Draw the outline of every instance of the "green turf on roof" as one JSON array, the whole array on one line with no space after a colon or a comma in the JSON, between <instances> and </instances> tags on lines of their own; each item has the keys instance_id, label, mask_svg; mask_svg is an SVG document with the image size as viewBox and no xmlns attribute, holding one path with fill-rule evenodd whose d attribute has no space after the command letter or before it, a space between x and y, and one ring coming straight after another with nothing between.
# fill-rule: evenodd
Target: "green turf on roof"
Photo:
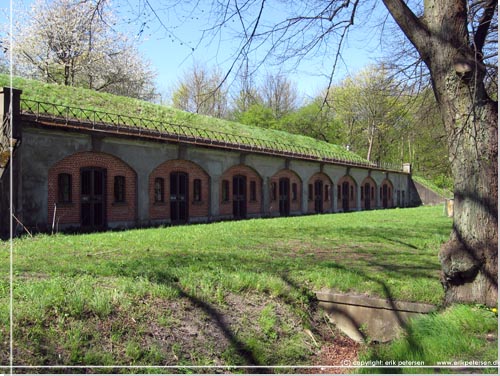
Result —
<instances>
[{"instance_id":1,"label":"green turf on roof","mask_svg":"<svg viewBox=\"0 0 500 376\"><path fill-rule=\"evenodd\" d=\"M312 149L318 154L324 153L329 157L366 163L366 160L340 146L331 144L308 137L280 131L250 126L211 117L190 113L170 107L155 104L131 98L114 95L76 87L71 87L14 77L13 86L23 91L22 98L66 106L111 113L163 122L183 125L263 140L294 145L298 147ZM10 86L9 76L0 74L0 86Z\"/></svg>"}]
</instances>

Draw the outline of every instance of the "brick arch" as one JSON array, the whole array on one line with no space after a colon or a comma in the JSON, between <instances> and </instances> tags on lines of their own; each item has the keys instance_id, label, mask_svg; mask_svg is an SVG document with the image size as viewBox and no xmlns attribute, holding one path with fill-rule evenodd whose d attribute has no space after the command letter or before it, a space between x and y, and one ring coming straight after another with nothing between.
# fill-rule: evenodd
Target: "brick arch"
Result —
<instances>
[{"instance_id":1,"label":"brick arch","mask_svg":"<svg viewBox=\"0 0 500 376\"><path fill-rule=\"evenodd\" d=\"M355 210L357 202L357 185L355 180L349 175L345 175L339 179L337 183L337 206L338 210L346 211Z\"/></svg>"},{"instance_id":2,"label":"brick arch","mask_svg":"<svg viewBox=\"0 0 500 376\"><path fill-rule=\"evenodd\" d=\"M331 210L333 201L332 192L333 183L329 176L322 172L318 172L312 175L308 181L307 192L308 190L308 213L320 213L327 212ZM320 188L318 182L322 183Z\"/></svg>"},{"instance_id":3,"label":"brick arch","mask_svg":"<svg viewBox=\"0 0 500 376\"><path fill-rule=\"evenodd\" d=\"M290 183L290 212L299 212L303 209L301 208L302 196L302 181L299 175L294 171L290 169L282 169L276 173L270 178L269 187L270 211L271 215L280 215L279 196L279 183L280 179L285 178L289 179ZM294 192L294 184L295 186L296 192Z\"/></svg>"},{"instance_id":4,"label":"brick arch","mask_svg":"<svg viewBox=\"0 0 500 376\"><path fill-rule=\"evenodd\" d=\"M377 192L378 194L376 182L368 175L361 184L361 209L366 210L375 209L377 205Z\"/></svg>"},{"instance_id":5,"label":"brick arch","mask_svg":"<svg viewBox=\"0 0 500 376\"><path fill-rule=\"evenodd\" d=\"M76 226L80 226L81 204L81 169L86 167L101 168L106 170L105 185L106 189L105 200L106 223L118 222L122 223L135 224L137 213L136 203L137 189L137 174L130 166L116 156L100 152L78 152L62 159L49 168L48 175L48 223L52 224L54 217L54 210L56 205L55 224ZM71 178L71 202L58 203L58 184L59 174L69 174ZM118 203L114 203L114 176L123 176L125 180L125 201Z\"/></svg>"},{"instance_id":6,"label":"brick arch","mask_svg":"<svg viewBox=\"0 0 500 376\"><path fill-rule=\"evenodd\" d=\"M242 164L238 164L229 168L221 175L219 191L219 210L220 214L225 216L234 215L234 211L233 200L234 196L233 185L233 178L236 176L242 176L246 178L246 214L251 215L260 215L262 211L262 178L258 172L250 166ZM226 191L227 197L223 197L225 189Z\"/></svg>"},{"instance_id":7,"label":"brick arch","mask_svg":"<svg viewBox=\"0 0 500 376\"><path fill-rule=\"evenodd\" d=\"M188 197L187 201L188 207L188 222L193 218L206 218L209 216L210 190L210 177L204 169L192 161L177 159L163 162L154 169L149 176L149 215L151 220L171 220L170 193L170 174L174 172L186 173L188 178ZM162 178L164 183L164 198L163 202L155 202L155 182L156 178ZM198 178L201 184L201 197L195 199L193 186Z\"/></svg>"},{"instance_id":8,"label":"brick arch","mask_svg":"<svg viewBox=\"0 0 500 376\"><path fill-rule=\"evenodd\" d=\"M394 207L394 198L393 200L394 190L393 185L391 181L387 178L385 178L380 185L379 193L380 205L384 208L390 208Z\"/></svg>"}]
</instances>

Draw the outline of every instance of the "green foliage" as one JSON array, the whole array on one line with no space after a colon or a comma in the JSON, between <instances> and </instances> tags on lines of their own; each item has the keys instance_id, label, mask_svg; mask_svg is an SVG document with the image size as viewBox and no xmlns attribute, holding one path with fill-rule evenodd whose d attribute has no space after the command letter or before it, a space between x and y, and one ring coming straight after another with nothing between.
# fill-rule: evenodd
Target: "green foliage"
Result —
<instances>
[{"instance_id":1,"label":"green foliage","mask_svg":"<svg viewBox=\"0 0 500 376\"><path fill-rule=\"evenodd\" d=\"M271 109L263 104L259 103L251 105L246 111L236 114L235 120L243 124L259 127L266 128L274 129L278 128L278 122L276 118L275 118Z\"/></svg>"},{"instance_id":2,"label":"green foliage","mask_svg":"<svg viewBox=\"0 0 500 376\"><path fill-rule=\"evenodd\" d=\"M343 135L345 131L342 122L334 116L334 111L327 107L323 107L322 99L319 98L293 112L280 120L280 127L281 129L292 133L306 135L313 138L324 141L339 144L345 144L345 139Z\"/></svg>"},{"instance_id":3,"label":"green foliage","mask_svg":"<svg viewBox=\"0 0 500 376\"><path fill-rule=\"evenodd\" d=\"M258 320L258 322L264 335L270 339L277 339L278 334L277 333L275 327L277 323L277 317L274 311L274 307L271 303L262 310Z\"/></svg>"}]
</instances>

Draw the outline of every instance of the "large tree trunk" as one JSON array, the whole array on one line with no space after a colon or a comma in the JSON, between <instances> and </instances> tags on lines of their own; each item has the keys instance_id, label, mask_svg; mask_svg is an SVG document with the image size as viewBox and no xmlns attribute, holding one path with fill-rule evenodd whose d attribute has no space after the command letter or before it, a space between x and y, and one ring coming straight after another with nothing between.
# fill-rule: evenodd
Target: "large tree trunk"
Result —
<instances>
[{"instance_id":1,"label":"large tree trunk","mask_svg":"<svg viewBox=\"0 0 500 376\"><path fill-rule=\"evenodd\" d=\"M448 136L448 141L452 171L454 178L454 213L453 230L449 241L442 247L439 257L442 267L442 280L445 291L446 303L455 302L477 302L493 306L497 304L498 271L498 225L497 204L498 182L497 155L498 151L497 128L498 111L497 105L488 98L482 86L477 84L474 78L454 77L455 72L450 72L440 90L447 100L442 105L442 111Z\"/></svg>"},{"instance_id":2,"label":"large tree trunk","mask_svg":"<svg viewBox=\"0 0 500 376\"><path fill-rule=\"evenodd\" d=\"M445 289L445 302L476 302L491 305L497 305L498 270L497 266L498 242L498 225L497 204L498 182L497 156L498 150L497 132L498 106L488 96L484 86L485 70L472 47L467 32L467 14L465 1L449 0L436 2L428 0L426 4L425 20L433 36L427 64L431 72L435 94L440 107L448 139L449 154L454 182L454 213L453 230L449 241L442 247L439 256L442 267L442 282Z\"/></svg>"},{"instance_id":3,"label":"large tree trunk","mask_svg":"<svg viewBox=\"0 0 500 376\"><path fill-rule=\"evenodd\" d=\"M451 162L455 192L453 230L449 241L442 247L439 256L442 267L442 282L445 289L445 302L475 302L492 306L497 304L498 294L498 216L497 205L498 183L498 103L489 98L484 87L485 69L482 63L481 51L484 43L484 35L477 34L487 32L490 23L482 23L474 37L474 46L468 36L467 0L424 0L424 16L418 19L402 0L383 0L386 6L398 24L413 44L428 67L431 74L434 92L439 105L448 136L449 156ZM485 2L483 6L493 13L496 9L496 1Z\"/></svg>"}]
</instances>

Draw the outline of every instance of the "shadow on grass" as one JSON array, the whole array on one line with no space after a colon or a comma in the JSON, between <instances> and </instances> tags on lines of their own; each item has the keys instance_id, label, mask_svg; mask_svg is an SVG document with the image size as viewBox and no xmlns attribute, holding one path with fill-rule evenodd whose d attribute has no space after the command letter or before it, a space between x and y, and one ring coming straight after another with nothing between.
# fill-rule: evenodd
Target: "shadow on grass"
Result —
<instances>
[{"instance_id":1,"label":"shadow on grass","mask_svg":"<svg viewBox=\"0 0 500 376\"><path fill-rule=\"evenodd\" d=\"M217 306L189 292L194 290L182 286L181 277L174 274L173 269L185 263L196 263L202 271L206 268L208 275L216 264L222 274L231 273L236 270L255 273L262 272L279 279L288 287L289 291L282 293L279 298L293 307L308 313L313 310L317 302L312 292L291 277L290 270L297 271L302 266L294 266L280 259L275 260L271 257L265 262L260 255L253 257L251 249L241 255L215 253L199 253L195 257L187 255L183 257L178 256L167 258L161 255L144 253L137 260L124 260L114 259L104 260L102 265L85 266L84 261L72 270L65 270L66 274L85 273L87 267L90 274L108 276L141 277L175 290L180 298L187 299L191 304L204 312L210 321L227 340L245 365L254 366L251 373L267 373L272 371L259 361L259 357L245 341L228 325ZM367 244L378 238L409 248L400 252L389 250L384 251L385 256L406 254L416 256L412 251L420 249L417 242L413 245L412 241L399 241L398 237L406 239L407 232L403 229L395 230L391 228L383 229L364 229L344 231L338 228L342 235L354 239L360 239ZM388 299L392 308L396 308L393 293L383 277L379 277L364 270L362 266L342 265L333 261L322 263L322 267L331 269L332 274L336 271L354 273L366 280L379 285L384 298ZM367 265L375 266L382 272L390 273L396 277L415 277L436 278L431 272L435 267L425 265L396 267L396 261L392 263L381 261L373 262L369 261ZM412 348L416 352L421 352L421 346L408 329L399 313L394 311L396 321L407 330L407 336ZM424 234L435 234L439 229L429 227L424 230ZM362 324L350 316L348 317L356 328L361 328ZM392 373L397 373L399 369L388 369ZM359 330L362 337L366 339L366 334Z\"/></svg>"},{"instance_id":2,"label":"shadow on grass","mask_svg":"<svg viewBox=\"0 0 500 376\"><path fill-rule=\"evenodd\" d=\"M226 323L222 314L211 304L187 292L179 285L177 277L171 275L165 271L153 271L142 275L133 273L133 277L141 276L146 278L151 281L164 285L175 290L180 298L185 298L195 307L199 308L210 318L212 323L214 323L223 335L229 342L240 358L244 360L246 366L257 366L261 365L252 351L244 342L240 340L237 336ZM269 373L269 369L256 367L251 370L257 373Z\"/></svg>"},{"instance_id":3,"label":"shadow on grass","mask_svg":"<svg viewBox=\"0 0 500 376\"><path fill-rule=\"evenodd\" d=\"M141 276L153 282L160 283L176 290L179 297L187 299L192 305L201 309L229 342L246 366L254 366L251 373L272 373L272 369L268 368L270 365L260 363L250 347L242 340L236 334L225 321L223 316L214 305L188 292L181 287L177 277L163 270L150 270L144 274L144 269L135 270L132 265L128 269L129 277ZM395 320L404 332L413 353L422 353L422 347L414 337L410 329L398 310L392 291L383 279L371 276L359 269L345 267L341 265L330 264L331 271L353 272L359 275L365 280L376 283L382 288L384 297L392 308ZM287 270L274 273L274 277L279 277L289 289L289 293L284 293L279 296L285 303L298 310L309 313L315 310L317 306L317 300L314 293L290 277ZM354 327L358 329L358 334L366 341L370 340L362 329L363 323L344 311L338 310L335 314L341 315L348 319ZM402 373L404 369L386 368L381 367L376 370L383 373ZM239 258L232 256L232 263L238 265L244 265L245 258ZM390 269L393 265L381 265ZM268 270L263 264L261 270ZM317 333L312 327L312 333Z\"/></svg>"}]
</instances>

